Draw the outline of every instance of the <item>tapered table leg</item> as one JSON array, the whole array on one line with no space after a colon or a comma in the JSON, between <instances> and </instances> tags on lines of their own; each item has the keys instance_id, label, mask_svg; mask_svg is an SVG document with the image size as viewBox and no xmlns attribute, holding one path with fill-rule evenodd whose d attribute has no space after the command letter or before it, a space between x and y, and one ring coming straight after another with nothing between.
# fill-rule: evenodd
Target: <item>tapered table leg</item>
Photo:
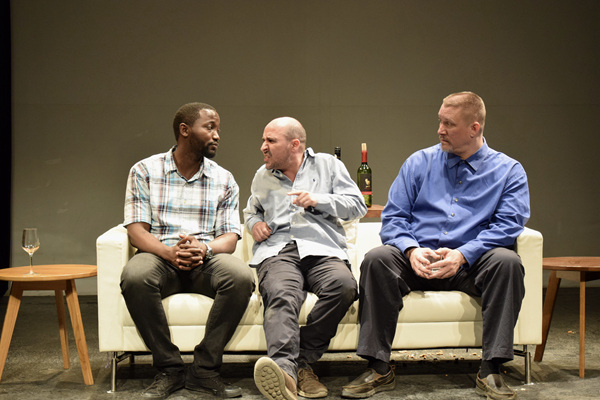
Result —
<instances>
[{"instance_id":1,"label":"tapered table leg","mask_svg":"<svg viewBox=\"0 0 600 400\"><path fill-rule=\"evenodd\" d=\"M534 361L538 362L542 361L550 327L558 289L560 285L561 279L557 277L556 271L551 271L545 298L543 310L542 333L542 343L536 346Z\"/></svg>"},{"instance_id":2,"label":"tapered table leg","mask_svg":"<svg viewBox=\"0 0 600 400\"><path fill-rule=\"evenodd\" d=\"M63 290L55 290L55 297L56 301L59 331L63 360L64 369L70 369L70 361L68 341L68 333L66 327L66 316L64 303Z\"/></svg>"},{"instance_id":3,"label":"tapered table leg","mask_svg":"<svg viewBox=\"0 0 600 400\"><path fill-rule=\"evenodd\" d=\"M76 345L78 352L82 371L85 385L93 385L93 379L86 340L84 331L76 288L74 280L67 280L66 297L72 324Z\"/></svg>"},{"instance_id":4,"label":"tapered table leg","mask_svg":"<svg viewBox=\"0 0 600 400\"><path fill-rule=\"evenodd\" d=\"M16 320L20 305L23 291L23 289L19 283L14 282L11 290L4 321L2 333L0 340L0 380L5 366L7 356L15 326Z\"/></svg>"}]
</instances>

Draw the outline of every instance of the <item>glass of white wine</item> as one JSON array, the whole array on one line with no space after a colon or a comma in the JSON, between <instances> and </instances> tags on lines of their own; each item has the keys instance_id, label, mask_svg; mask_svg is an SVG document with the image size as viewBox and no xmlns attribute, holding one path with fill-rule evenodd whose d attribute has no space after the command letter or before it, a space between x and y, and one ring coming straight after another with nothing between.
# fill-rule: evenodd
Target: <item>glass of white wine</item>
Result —
<instances>
[{"instance_id":1,"label":"glass of white wine","mask_svg":"<svg viewBox=\"0 0 600 400\"><path fill-rule=\"evenodd\" d=\"M40 244L37 231L37 228L25 228L23 231L22 242L22 246L23 250L29 254L30 258L30 271L25 275L38 275L33 270L33 255L39 248Z\"/></svg>"}]
</instances>

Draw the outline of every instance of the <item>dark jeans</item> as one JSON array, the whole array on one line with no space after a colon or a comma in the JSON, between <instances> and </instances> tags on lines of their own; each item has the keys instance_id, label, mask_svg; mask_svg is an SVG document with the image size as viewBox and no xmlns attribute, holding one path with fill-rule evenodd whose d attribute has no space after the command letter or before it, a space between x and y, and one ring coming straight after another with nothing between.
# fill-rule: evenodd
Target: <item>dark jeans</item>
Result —
<instances>
[{"instance_id":1,"label":"dark jeans","mask_svg":"<svg viewBox=\"0 0 600 400\"><path fill-rule=\"evenodd\" d=\"M264 328L268 350L268 356L274 360L278 366L293 378L297 379L298 362L310 364L317 361L327 349L331 339L336 333L338 325L352 303L357 297L357 286L348 264L336 257L306 257L300 260L295 243L289 243L278 255L264 260L258 268L259 288L265 305L264 320ZM307 317L307 324L301 328L298 323L300 310L307 296L307 290L318 295L318 300Z\"/></svg>"},{"instance_id":2,"label":"dark jeans","mask_svg":"<svg viewBox=\"0 0 600 400\"><path fill-rule=\"evenodd\" d=\"M483 323L482 344L484 360L499 359L512 360L514 356L513 345L514 329L525 292L524 283L524 270L520 258L513 250L498 248L488 251L467 270L460 268L456 276L446 279L434 279L430 280L418 277L414 272L409 261L399 249L393 246L380 246L367 253L361 265L359 314L361 324L357 354L364 358L372 358L389 362L392 344L395 333L399 313L403 306L403 297L413 290L432 290L443 291L456 290L481 298Z\"/></svg>"},{"instance_id":3,"label":"dark jeans","mask_svg":"<svg viewBox=\"0 0 600 400\"><path fill-rule=\"evenodd\" d=\"M162 299L177 293L198 293L214 299L208 318L204 338L194 349L194 366L197 373L215 374L221 366L224 348L231 338L245 311L254 287L253 271L243 262L230 254L218 254L205 264L191 271L184 271L177 269L161 258L149 253L137 253L125 266L121 276L121 289L128 309L136 326L146 345L152 353L154 366L163 372L174 373L184 369L184 363L177 346L172 343Z\"/></svg>"}]
</instances>

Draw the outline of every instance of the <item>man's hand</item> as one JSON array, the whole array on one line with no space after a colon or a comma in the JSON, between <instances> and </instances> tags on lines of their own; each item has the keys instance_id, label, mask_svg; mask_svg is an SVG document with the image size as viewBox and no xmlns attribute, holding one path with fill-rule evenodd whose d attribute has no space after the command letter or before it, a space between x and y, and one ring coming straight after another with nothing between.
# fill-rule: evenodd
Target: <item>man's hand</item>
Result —
<instances>
[{"instance_id":1,"label":"man's hand","mask_svg":"<svg viewBox=\"0 0 600 400\"><path fill-rule=\"evenodd\" d=\"M204 256L206 255L207 248L205 244L198 241L195 237L190 235L180 234L180 241L173 247L176 257L172 263L178 268L182 270L191 270L197 267L203 263Z\"/></svg>"},{"instance_id":2,"label":"man's hand","mask_svg":"<svg viewBox=\"0 0 600 400\"><path fill-rule=\"evenodd\" d=\"M267 239L271 235L272 231L268 225L264 222L260 221L262 222L258 222L252 227L252 231L251 233L253 237L254 240L258 243L259 243Z\"/></svg>"},{"instance_id":3,"label":"man's hand","mask_svg":"<svg viewBox=\"0 0 600 400\"><path fill-rule=\"evenodd\" d=\"M316 207L318 203L311 193L304 191L294 191L287 194L290 196L298 196L293 200L293 204L306 209L310 207Z\"/></svg>"},{"instance_id":4,"label":"man's hand","mask_svg":"<svg viewBox=\"0 0 600 400\"><path fill-rule=\"evenodd\" d=\"M435 252L441 260L430 265L432 272L430 275L430 279L445 279L456 275L461 265L465 264L466 260L460 251L455 249L441 248L435 251ZM432 270L437 269L437 272Z\"/></svg>"},{"instance_id":5,"label":"man's hand","mask_svg":"<svg viewBox=\"0 0 600 400\"><path fill-rule=\"evenodd\" d=\"M436 263L436 261L440 260L440 256L436 252L431 249L427 248L421 248L417 247L417 248L410 249L407 255L413 269L417 276L427 279L431 279L432 269L432 264Z\"/></svg>"}]
</instances>

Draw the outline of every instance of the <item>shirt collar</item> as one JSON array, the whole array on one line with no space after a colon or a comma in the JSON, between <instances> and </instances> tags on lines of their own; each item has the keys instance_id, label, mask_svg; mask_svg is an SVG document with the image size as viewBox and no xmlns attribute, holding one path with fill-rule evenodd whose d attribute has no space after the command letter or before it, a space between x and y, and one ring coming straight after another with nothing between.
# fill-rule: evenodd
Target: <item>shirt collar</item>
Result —
<instances>
[{"instance_id":1,"label":"shirt collar","mask_svg":"<svg viewBox=\"0 0 600 400\"><path fill-rule=\"evenodd\" d=\"M482 146L472 155L464 161L468 165L475 171L481 166L484 160L488 153L489 148L484 137L484 142ZM463 161L460 157L452 153L446 153L447 157L447 164L448 168L452 168L458 164L459 162Z\"/></svg>"},{"instance_id":2,"label":"shirt collar","mask_svg":"<svg viewBox=\"0 0 600 400\"><path fill-rule=\"evenodd\" d=\"M169 151L166 156L165 161L165 175L170 174L168 173L178 172L173 153L176 149L178 145L174 145ZM199 168L199 171L188 181L193 181L199 178L203 174L210 178L213 170L212 162L205 157L202 163Z\"/></svg>"}]
</instances>

